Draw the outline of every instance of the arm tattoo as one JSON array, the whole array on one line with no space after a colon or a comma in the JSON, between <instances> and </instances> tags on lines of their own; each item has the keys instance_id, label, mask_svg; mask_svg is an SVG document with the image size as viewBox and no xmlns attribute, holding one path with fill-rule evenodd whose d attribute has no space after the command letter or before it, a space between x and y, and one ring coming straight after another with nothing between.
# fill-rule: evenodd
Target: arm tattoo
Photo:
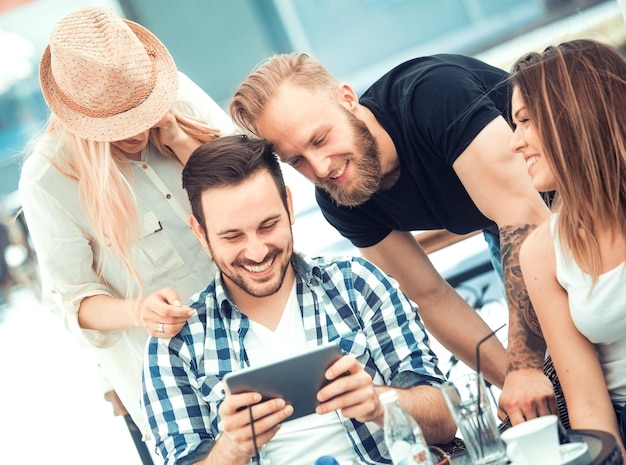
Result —
<instances>
[{"instance_id":1,"label":"arm tattoo","mask_svg":"<svg viewBox=\"0 0 626 465\"><path fill-rule=\"evenodd\" d=\"M524 283L519 261L519 251L524 240L537 225L530 224L516 227L508 225L500 228L500 244L504 279L509 310L509 338L507 352L507 372L528 368L542 369L545 355L546 345L536 315L532 306Z\"/></svg>"}]
</instances>

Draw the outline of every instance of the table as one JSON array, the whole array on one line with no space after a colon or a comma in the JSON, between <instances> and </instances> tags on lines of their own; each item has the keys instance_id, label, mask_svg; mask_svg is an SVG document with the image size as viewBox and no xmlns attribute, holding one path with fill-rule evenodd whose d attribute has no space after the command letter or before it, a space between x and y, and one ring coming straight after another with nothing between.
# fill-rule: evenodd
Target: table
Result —
<instances>
[{"instance_id":1,"label":"table","mask_svg":"<svg viewBox=\"0 0 626 465\"><path fill-rule=\"evenodd\" d=\"M624 463L618 446L615 437L609 433L603 431L589 430L572 430L568 431L570 442L584 442L588 444L589 448L589 452L592 458L590 465L623 465ZM453 456L451 461L453 465L472 465L467 451Z\"/></svg>"}]
</instances>

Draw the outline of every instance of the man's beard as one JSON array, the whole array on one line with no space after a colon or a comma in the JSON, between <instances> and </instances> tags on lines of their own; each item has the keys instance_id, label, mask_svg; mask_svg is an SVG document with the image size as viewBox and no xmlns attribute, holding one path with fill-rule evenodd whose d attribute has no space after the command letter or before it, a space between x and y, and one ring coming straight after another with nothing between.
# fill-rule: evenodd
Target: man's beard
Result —
<instances>
[{"instance_id":1,"label":"man's beard","mask_svg":"<svg viewBox=\"0 0 626 465\"><path fill-rule=\"evenodd\" d=\"M339 205L351 207L361 205L367 201L379 190L383 176L378 147L376 140L365 124L351 113L345 110L349 122L351 126L355 145L355 153L348 159L353 166L354 177L350 180L351 186L339 185L320 179L316 184L328 192Z\"/></svg>"},{"instance_id":2,"label":"man's beard","mask_svg":"<svg viewBox=\"0 0 626 465\"><path fill-rule=\"evenodd\" d=\"M276 293L281 289L288 269L293 251L292 245L290 244L285 254L283 250L273 247L269 251L263 262L272 259L276 260L283 257L289 257L286 261L280 264L279 279L275 281L263 283L256 282L251 279L246 279L245 272L239 273L236 272L240 266L247 265L255 266L259 264L250 261L238 259L229 267L220 259L213 259L224 278L228 278L233 284L246 293L251 296L259 298L267 297Z\"/></svg>"}]
</instances>

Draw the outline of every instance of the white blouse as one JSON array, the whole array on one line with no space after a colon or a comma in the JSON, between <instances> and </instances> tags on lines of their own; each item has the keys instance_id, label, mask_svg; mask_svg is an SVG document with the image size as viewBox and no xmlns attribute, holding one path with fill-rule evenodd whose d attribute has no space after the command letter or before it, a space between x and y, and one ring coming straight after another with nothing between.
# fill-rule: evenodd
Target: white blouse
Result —
<instances>
[{"instance_id":1,"label":"white blouse","mask_svg":"<svg viewBox=\"0 0 626 465\"><path fill-rule=\"evenodd\" d=\"M117 331L83 330L78 324L78 312L81 301L88 296L102 294L118 298L126 298L128 275L117 258L98 241L82 210L77 183L60 173L49 161L55 159L57 149L55 135L45 135L23 165L19 187L24 212L38 257L41 271L44 303L83 344L93 348L106 377L143 433L148 436L150 431L140 407L142 365L145 345L149 335L145 328ZM209 255L196 239L188 224L191 209L181 181L182 164L162 155L150 143L142 153L140 162L131 162L133 173L132 183L138 206L140 221L140 242L134 253L134 260L143 282L143 294L147 295L166 286L173 287L184 303L213 279L216 269ZM198 117L224 135L236 132L231 120L215 102L185 75L179 72L179 95L174 107L180 111ZM102 270L101 277L95 272L99 266ZM131 293L136 297L139 291L135 288Z\"/></svg>"}]
</instances>

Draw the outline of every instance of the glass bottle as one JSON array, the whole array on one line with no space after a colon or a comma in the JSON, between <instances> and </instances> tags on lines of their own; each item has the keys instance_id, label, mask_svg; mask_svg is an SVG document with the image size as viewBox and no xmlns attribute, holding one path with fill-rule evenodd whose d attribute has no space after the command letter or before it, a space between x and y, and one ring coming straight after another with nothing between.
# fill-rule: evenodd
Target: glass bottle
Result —
<instances>
[{"instance_id":1,"label":"glass bottle","mask_svg":"<svg viewBox=\"0 0 626 465\"><path fill-rule=\"evenodd\" d=\"M400 405L398 401L398 396L396 390L388 390L380 394L379 398L384 407L384 431L385 441L394 465L432 465L432 460L428 450L428 446L423 436L421 429L413 417L406 412Z\"/></svg>"}]
</instances>

